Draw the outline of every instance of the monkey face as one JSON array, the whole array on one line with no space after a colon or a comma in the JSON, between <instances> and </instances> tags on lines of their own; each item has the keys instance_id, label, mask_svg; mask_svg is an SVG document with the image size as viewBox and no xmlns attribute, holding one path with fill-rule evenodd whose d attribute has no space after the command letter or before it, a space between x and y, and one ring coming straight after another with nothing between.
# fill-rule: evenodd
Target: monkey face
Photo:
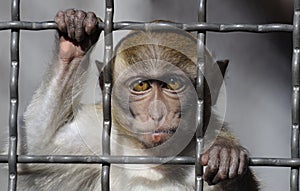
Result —
<instances>
[{"instance_id":1,"label":"monkey face","mask_svg":"<svg viewBox=\"0 0 300 191\"><path fill-rule=\"evenodd\" d=\"M158 146L164 145L169 149L174 147L174 145L186 145L192 138L195 131L196 109L196 104L197 97L194 88L192 79L180 68L173 64L165 60L157 59L153 58L146 60L141 60L133 64L127 65L115 79L113 90L113 101L114 119L122 128L122 132L140 142L145 149L151 149ZM169 144L173 144L173 147L167 146ZM116 62L120 61L118 58Z\"/></svg>"}]
</instances>

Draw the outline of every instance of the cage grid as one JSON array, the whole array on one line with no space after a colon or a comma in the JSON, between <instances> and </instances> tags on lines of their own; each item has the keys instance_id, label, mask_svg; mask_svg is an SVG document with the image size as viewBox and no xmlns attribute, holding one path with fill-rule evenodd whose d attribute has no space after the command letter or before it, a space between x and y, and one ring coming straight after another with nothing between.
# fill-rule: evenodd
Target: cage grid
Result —
<instances>
[{"instance_id":1,"label":"cage grid","mask_svg":"<svg viewBox=\"0 0 300 191\"><path fill-rule=\"evenodd\" d=\"M110 165L115 163L124 164L180 164L195 165L195 189L198 191L203 191L203 181L202 177L203 169L199 164L200 154L203 148L203 116L205 111L203 95L205 94L203 81L205 70L204 64L198 59L198 76L196 85L196 89L198 94L197 109L198 116L197 120L196 141L196 157L185 156L167 157L152 156L147 157L143 156L110 156L111 105L111 92L110 59L113 52L113 42L112 35L113 31L125 29L138 30L146 29L148 23L144 22L113 22L114 6L114 0L106 0L105 18L103 22L99 23L99 28L104 30L105 35L104 62L107 66L104 72L103 109L104 120L103 125L103 155L99 156L47 155L17 155L18 132L17 130L18 104L19 100L18 91L19 61L19 36L21 30L44 30L57 29L56 24L52 21L38 22L24 21L20 21L20 0L11 0L11 21L4 21L0 22L0 30L11 30L11 46L10 94L9 129L9 151L7 155L0 155L0 163L7 163L9 172L8 183L8 191L17 191L17 164L22 163L53 163L102 164L102 191L109 191L109 183ZM285 24L227 24L221 23L219 24L206 22L206 0L197 0L198 4L198 23L191 24L187 23L154 23L150 24L155 27L166 27L166 25L189 31L198 31L198 58L203 56L204 51L199 44L205 42L206 37L205 35L206 31L223 32L247 32L256 33L279 32L293 32L293 49L292 72L292 111L291 157L287 158L262 158L254 157L249 159L249 166L262 166L291 167L290 180L290 191L299 191L299 169L300 165L299 150L299 114L300 84L299 80L300 60L300 0L294 0L294 16L293 25Z\"/></svg>"}]
</instances>

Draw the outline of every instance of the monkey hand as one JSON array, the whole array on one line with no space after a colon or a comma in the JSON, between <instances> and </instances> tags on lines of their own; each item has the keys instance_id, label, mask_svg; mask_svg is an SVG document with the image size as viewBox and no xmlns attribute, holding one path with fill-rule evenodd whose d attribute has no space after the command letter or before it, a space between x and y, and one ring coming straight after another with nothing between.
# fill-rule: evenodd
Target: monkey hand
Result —
<instances>
[{"instance_id":1,"label":"monkey hand","mask_svg":"<svg viewBox=\"0 0 300 191\"><path fill-rule=\"evenodd\" d=\"M232 180L236 178L244 175L247 170L248 164L248 155L247 151L234 140L227 137L218 137L211 147L204 153L203 153L201 157L201 161L202 165L206 166L206 168L203 177L206 182L210 185L214 185L223 182L228 182L224 180Z\"/></svg>"},{"instance_id":2,"label":"monkey hand","mask_svg":"<svg viewBox=\"0 0 300 191\"><path fill-rule=\"evenodd\" d=\"M57 24L59 36L59 58L68 63L77 58L82 58L92 46L96 43L99 38L101 31L98 27L98 22L101 22L101 19L97 18L93 12L89 12L87 13L83 11L73 9L69 9L65 11L59 11L56 15L54 20Z\"/></svg>"}]
</instances>

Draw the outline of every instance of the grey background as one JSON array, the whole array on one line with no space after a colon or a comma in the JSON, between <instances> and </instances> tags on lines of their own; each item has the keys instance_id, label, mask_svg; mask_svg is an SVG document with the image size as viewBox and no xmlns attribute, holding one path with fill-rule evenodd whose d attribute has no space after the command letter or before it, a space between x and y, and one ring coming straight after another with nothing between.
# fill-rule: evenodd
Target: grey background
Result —
<instances>
[{"instance_id":1,"label":"grey background","mask_svg":"<svg viewBox=\"0 0 300 191\"><path fill-rule=\"evenodd\" d=\"M290 157L291 95L291 34L281 33L264 34L234 33L221 34L215 33L208 33L207 43L209 49L217 59L230 59L230 64L226 79L227 101L226 119L242 144L250 150L251 156L262 157ZM292 0L255 0L251 1L231 0L210 0L208 4L208 21L219 23L273 23L277 22L292 23ZM22 30L20 48L21 67L20 80L20 112L21 116L34 91L38 86L45 70L51 61L54 44L54 31L31 32ZM115 0L115 21L136 20L150 21L156 19L164 19L182 22L195 22L197 18L197 4L195 0L187 0L183 1L177 0ZM28 20L39 21L52 20L56 12L68 8L74 8L94 11L100 17L104 18L104 0L91 1L75 0L54 0L50 1L42 0L27 0L21 2L21 20ZM10 35L9 31L0 31L0 38L0 131L4 132L8 125L9 88L9 51ZM280 191L289 189L289 168L253 167L262 183L262 191ZM0 1L0 21L10 20L10 1ZM0 191L6 190L7 171L0 168ZM102 59L101 48L101 42L93 53L93 59ZM1 132L1 143L7 139L5 134ZM116 41L122 36L123 32L117 32Z\"/></svg>"}]
</instances>

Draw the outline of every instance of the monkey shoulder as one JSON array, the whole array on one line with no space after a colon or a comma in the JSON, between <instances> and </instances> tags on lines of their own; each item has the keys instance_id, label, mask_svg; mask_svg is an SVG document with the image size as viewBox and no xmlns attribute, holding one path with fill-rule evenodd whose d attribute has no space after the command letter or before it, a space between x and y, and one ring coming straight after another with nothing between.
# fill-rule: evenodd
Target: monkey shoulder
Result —
<instances>
[{"instance_id":1,"label":"monkey shoulder","mask_svg":"<svg viewBox=\"0 0 300 191\"><path fill-rule=\"evenodd\" d=\"M101 154L101 150L98 149L101 148L102 127L103 125L102 118L102 105L90 105L81 105L76 114L72 122L68 123L57 132L57 136L56 140L58 145L62 146L61 140L65 141L66 146L70 146L63 152L65 153L69 151L74 152L74 146L77 146L76 154L83 154L81 155L87 154L92 155L97 154Z\"/></svg>"}]
</instances>

